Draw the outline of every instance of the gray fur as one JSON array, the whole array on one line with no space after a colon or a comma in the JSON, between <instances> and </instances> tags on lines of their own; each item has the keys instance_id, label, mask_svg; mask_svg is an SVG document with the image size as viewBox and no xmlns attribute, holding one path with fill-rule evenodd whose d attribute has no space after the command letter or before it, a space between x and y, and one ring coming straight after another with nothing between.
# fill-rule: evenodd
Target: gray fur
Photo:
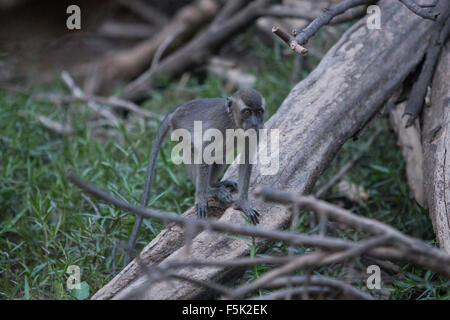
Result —
<instances>
[{"instance_id":1,"label":"gray fur","mask_svg":"<svg viewBox=\"0 0 450 320\"><path fill-rule=\"evenodd\" d=\"M141 205L147 206L152 185L157 157L163 141L168 132L177 129L187 129L193 137L194 127L194 121L202 121L204 133L209 128L219 129L225 138L227 129L245 128L256 124L258 128L262 123L263 117L252 116L252 120L243 120L240 112L242 107L249 108L253 110L264 110L265 104L264 98L254 89L242 89L235 93L229 100L220 98L200 99L190 101L180 104L170 113L164 119L159 127L154 139L148 163L145 184ZM204 219L207 215L207 200L212 197L226 203L233 203L232 195L227 187L236 188L236 183L232 181L218 181L226 166L225 164L215 164L211 165L204 163L200 164L186 164L186 169L196 188L195 197L195 208L198 216ZM245 213L253 224L258 223L259 213L248 205L248 189L252 166L248 163L240 164L238 185L239 195L234 206ZM142 216L137 216L129 242L129 249L133 249L135 244L138 231L142 221ZM248 149L245 156L248 162ZM128 253L126 263L130 260ZM232 103L227 105L227 101L231 101ZM230 113L227 107L231 107Z\"/></svg>"}]
</instances>

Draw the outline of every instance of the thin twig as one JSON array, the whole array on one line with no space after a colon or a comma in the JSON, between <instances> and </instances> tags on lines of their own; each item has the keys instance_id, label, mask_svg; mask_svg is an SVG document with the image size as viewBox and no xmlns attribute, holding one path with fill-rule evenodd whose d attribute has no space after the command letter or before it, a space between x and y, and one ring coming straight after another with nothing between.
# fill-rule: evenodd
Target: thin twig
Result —
<instances>
[{"instance_id":1,"label":"thin twig","mask_svg":"<svg viewBox=\"0 0 450 320\"><path fill-rule=\"evenodd\" d=\"M322 248L328 250L342 250L353 246L353 242L341 239L337 239L324 237L320 237L315 235L307 235L290 233L276 230L271 230L250 225L242 225L227 223L210 219L207 220L180 216L173 213L159 211L151 208L135 205L113 197L105 192L94 187L84 182L79 178L70 172L66 175L70 181L92 195L96 198L110 203L119 208L147 218L151 218L159 220L165 223L175 223L182 226L188 223L192 224L198 229L209 230L219 232L225 232L229 234L235 234L258 237L267 238L277 241L283 241L295 245L302 245Z\"/></svg>"},{"instance_id":2,"label":"thin twig","mask_svg":"<svg viewBox=\"0 0 450 320\"><path fill-rule=\"evenodd\" d=\"M136 114L148 119L155 119L159 121L163 120L163 116L141 108L136 104L130 101L119 98L114 96L108 97L104 97L95 95L73 96L53 94L36 94L32 96L35 100L46 101L50 101L54 103L83 101L81 102L95 102L102 105L111 105L109 106L120 108L136 113Z\"/></svg>"},{"instance_id":3,"label":"thin twig","mask_svg":"<svg viewBox=\"0 0 450 320\"><path fill-rule=\"evenodd\" d=\"M276 26L272 26L272 32L285 42L285 43L289 45L292 50L302 55L306 55L309 51L304 47L302 46L294 39L295 38L283 30Z\"/></svg>"},{"instance_id":4,"label":"thin twig","mask_svg":"<svg viewBox=\"0 0 450 320\"><path fill-rule=\"evenodd\" d=\"M300 45L304 45L311 37L315 35L320 28L329 23L332 19L338 15L343 13L352 8L361 5L365 5L374 2L373 0L345 0L325 10L323 14L312 21L307 27L302 30L295 30L294 34L295 36L295 41Z\"/></svg>"},{"instance_id":5,"label":"thin twig","mask_svg":"<svg viewBox=\"0 0 450 320\"><path fill-rule=\"evenodd\" d=\"M87 104L90 108L102 116L109 120L112 125L118 126L120 122L118 118L109 110L101 106L93 101L89 101ZM82 90L76 85L73 79L67 71L63 71L61 74L61 77L74 96L78 98L85 98L86 96Z\"/></svg>"},{"instance_id":6,"label":"thin twig","mask_svg":"<svg viewBox=\"0 0 450 320\"><path fill-rule=\"evenodd\" d=\"M314 275L309 278L309 283L314 286L324 286L339 290L342 294L347 295L354 299L373 300L372 296L358 289L343 281L327 277ZM297 286L305 284L308 280L306 276L289 276L287 277L280 277L267 284L266 287L269 288L284 287L289 283Z\"/></svg>"},{"instance_id":7,"label":"thin twig","mask_svg":"<svg viewBox=\"0 0 450 320\"><path fill-rule=\"evenodd\" d=\"M149 80L147 79L152 79L156 71L162 56L168 47L173 41L183 30L183 28L179 28L166 38L164 40L158 48L153 58L150 68L139 76L138 78L126 86L124 90L126 96L126 92L132 92L143 86Z\"/></svg>"},{"instance_id":8,"label":"thin twig","mask_svg":"<svg viewBox=\"0 0 450 320\"><path fill-rule=\"evenodd\" d=\"M72 127L68 124L62 123L55 120L49 118L43 115L38 115L38 119L41 123L44 126L48 129L53 131L64 136L69 135L73 132Z\"/></svg>"}]
</instances>

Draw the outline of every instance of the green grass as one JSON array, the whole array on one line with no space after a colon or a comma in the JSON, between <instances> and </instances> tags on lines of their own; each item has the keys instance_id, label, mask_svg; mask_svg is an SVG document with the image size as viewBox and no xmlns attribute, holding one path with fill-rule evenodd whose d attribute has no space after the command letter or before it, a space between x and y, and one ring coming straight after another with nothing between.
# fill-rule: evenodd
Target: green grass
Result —
<instances>
[{"instance_id":1,"label":"green grass","mask_svg":"<svg viewBox=\"0 0 450 320\"><path fill-rule=\"evenodd\" d=\"M66 117L65 109L48 103L37 102L25 95L0 91L0 299L74 299L66 288L67 268L71 265L79 265L82 271L81 280L86 281L92 294L108 282L123 264L123 253L117 248L117 241L127 241L135 218L94 199L95 208L91 205L82 191L67 181L64 174L69 170L118 197L138 204L142 192L147 159L157 124L153 122L145 124L136 122L135 128L129 130L122 127L109 130L114 136L100 138L85 126L90 113L83 103L73 105L74 132L69 138L56 134L43 127L37 119L40 114L61 121ZM384 221L411 235L431 241L435 238L426 211L419 207L408 197L409 191L405 177L404 163L392 133L386 130L346 178L363 185L371 196L365 203L350 204L349 208L357 213ZM254 56L259 63L249 69L258 79L256 87L266 98L270 116L285 98L292 86L293 58L282 53L284 47L278 44L271 48L255 42L249 34L235 39L235 46L245 54ZM182 167L173 165L169 160L171 143L166 141L158 160L156 176L150 202L150 206L163 210L181 213L193 205L193 187ZM216 77L208 76L203 82L191 78L185 86L166 78L161 81L164 90L152 90L143 107L163 115L187 97L214 97L227 95L223 82ZM448 282L429 272L405 265L402 276L394 277L388 289L392 290L391 298L448 299ZM320 180L319 184L323 182L346 161L363 142L351 141L345 144L331 167ZM163 225L155 221L146 221L140 232L137 247L141 248L162 229ZM250 267L243 280L254 279L271 268L267 266ZM298 227L299 231L308 232L308 215L301 215ZM345 274L345 268L324 268L323 273ZM274 244L270 252L286 252L287 248L281 244ZM45 90L60 92L64 90L61 83L56 83ZM297 248L296 252L303 252L304 248Z\"/></svg>"},{"instance_id":2,"label":"green grass","mask_svg":"<svg viewBox=\"0 0 450 320\"><path fill-rule=\"evenodd\" d=\"M64 273L70 264L82 266L82 276L94 291L113 275L111 251L116 239L126 240L134 218L96 201L99 214L83 197L81 192L66 180L65 174L69 169L115 195L137 203L141 193L147 154L154 129L139 127L134 131L116 130L117 136L101 142L93 139L84 124L87 116L84 112L77 112L74 121L77 125L75 134L69 138L64 138L47 131L36 119L37 113L59 118L59 110L50 105L36 103L22 96L13 97L2 92L0 99L1 110L0 124L2 140L0 144L0 158L1 181L0 185L1 257L0 295L4 298L69 298L68 293L62 289L66 277ZM164 173L156 178L153 199L159 198L154 206L181 213L192 204L191 186L179 169L166 162L159 171ZM148 221L139 241L143 243L150 240L162 227L159 223ZM118 255L117 265L122 265L122 257ZM80 111L85 108L77 105Z\"/></svg>"}]
</instances>

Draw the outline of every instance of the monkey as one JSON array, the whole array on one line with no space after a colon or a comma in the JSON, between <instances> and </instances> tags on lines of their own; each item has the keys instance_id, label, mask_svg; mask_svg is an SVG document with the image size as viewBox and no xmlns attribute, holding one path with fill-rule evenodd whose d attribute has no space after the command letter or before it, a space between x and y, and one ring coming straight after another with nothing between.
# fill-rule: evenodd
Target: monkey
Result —
<instances>
[{"instance_id":1,"label":"monkey","mask_svg":"<svg viewBox=\"0 0 450 320\"><path fill-rule=\"evenodd\" d=\"M212 128L220 131L225 137L227 129L255 130L258 140L258 130L262 128L266 106L264 97L257 91L253 89L240 89L231 96L226 98L208 98L192 100L178 105L163 119L155 135L147 166L143 195L141 201L141 206L147 206L155 171L156 160L164 139L168 132L178 129L185 129L190 133L191 137L194 136L194 121L201 121L203 132ZM218 181L226 166L225 162L208 164L202 160L199 164L185 164L188 175L195 185L195 210L198 218L206 218L208 214L207 202L209 198L214 198L225 204L234 204L234 208L243 212L253 225L259 223L259 212L249 206L248 198L249 183L252 167L249 147L245 146L244 152L245 160L239 164L238 172L239 176L238 183L228 180ZM143 217L137 215L128 244L129 253L134 248L137 236ZM226 188L238 190L238 198L234 202L230 191ZM131 255L127 254L126 265L130 260ZM191 147L193 151L195 146L192 142ZM233 140L233 151L234 155L235 148Z\"/></svg>"}]
</instances>

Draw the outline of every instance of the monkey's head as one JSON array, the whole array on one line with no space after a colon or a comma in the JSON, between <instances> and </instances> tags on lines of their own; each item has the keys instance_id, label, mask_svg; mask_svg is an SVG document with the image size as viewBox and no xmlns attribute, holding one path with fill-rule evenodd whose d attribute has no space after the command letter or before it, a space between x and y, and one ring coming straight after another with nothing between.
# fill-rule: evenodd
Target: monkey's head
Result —
<instances>
[{"instance_id":1,"label":"monkey's head","mask_svg":"<svg viewBox=\"0 0 450 320\"><path fill-rule=\"evenodd\" d=\"M236 126L245 130L252 129L258 130L263 126L265 107L265 99L258 91L249 88L239 90L232 95L231 97L227 98L227 109L232 113Z\"/></svg>"}]
</instances>

